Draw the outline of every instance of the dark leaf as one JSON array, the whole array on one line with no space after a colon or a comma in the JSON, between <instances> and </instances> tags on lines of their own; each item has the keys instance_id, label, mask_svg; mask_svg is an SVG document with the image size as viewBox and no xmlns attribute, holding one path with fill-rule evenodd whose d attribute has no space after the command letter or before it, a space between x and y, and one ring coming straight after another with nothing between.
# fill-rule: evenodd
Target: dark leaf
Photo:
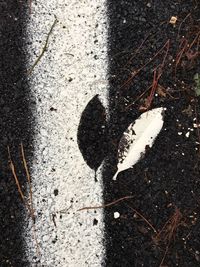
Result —
<instances>
[{"instance_id":1,"label":"dark leaf","mask_svg":"<svg viewBox=\"0 0 200 267\"><path fill-rule=\"evenodd\" d=\"M98 95L97 95L91 99L82 113L78 129L78 133L77 136L79 148L81 152L84 159L90 168L94 169L96 171L101 164L106 154L106 128L107 130L106 121L106 114L105 109L99 99Z\"/></svg>"}]
</instances>

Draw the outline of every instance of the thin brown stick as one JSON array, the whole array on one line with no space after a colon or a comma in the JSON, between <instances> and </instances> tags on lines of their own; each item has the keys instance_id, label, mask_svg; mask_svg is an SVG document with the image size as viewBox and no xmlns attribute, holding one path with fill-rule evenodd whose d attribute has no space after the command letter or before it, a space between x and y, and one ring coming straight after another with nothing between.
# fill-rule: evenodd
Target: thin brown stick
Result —
<instances>
[{"instance_id":1,"label":"thin brown stick","mask_svg":"<svg viewBox=\"0 0 200 267\"><path fill-rule=\"evenodd\" d=\"M155 92L158 86L159 81L163 73L163 71L165 64L166 60L169 50L169 44L170 44L168 40L166 43L166 51L164 56L163 59L162 63L160 65L154 69L153 80L151 87L152 88L149 96L147 99L147 102L144 108L143 106L142 109L147 110L150 108Z\"/></svg>"},{"instance_id":2,"label":"thin brown stick","mask_svg":"<svg viewBox=\"0 0 200 267\"><path fill-rule=\"evenodd\" d=\"M21 188L17 175L15 169L15 167L11 158L11 155L9 146L7 147L8 151L9 161L10 168L14 177L18 190L19 193L22 200L30 215L32 219L33 223L33 237L36 243L36 246L37 254L40 255L39 243L38 242L36 234L35 222L33 221L35 220L34 213L32 198L32 194L31 183L30 174L29 174L27 165L24 153L23 145L21 143L21 149L23 161L24 167L26 172L27 178L29 185L29 187L31 191L30 195L31 197L30 204L29 204L24 195Z\"/></svg>"},{"instance_id":3,"label":"thin brown stick","mask_svg":"<svg viewBox=\"0 0 200 267\"><path fill-rule=\"evenodd\" d=\"M183 39L182 39L180 44L179 47L180 48L176 56L175 65L175 78L176 76L177 68L181 60L181 59L186 51L187 51L188 43L188 42L185 38Z\"/></svg>"},{"instance_id":4,"label":"thin brown stick","mask_svg":"<svg viewBox=\"0 0 200 267\"><path fill-rule=\"evenodd\" d=\"M143 96L151 89L152 85L150 86L141 94L131 103L127 106L126 105L125 110L127 110L138 101L143 97L141 96Z\"/></svg>"},{"instance_id":5,"label":"thin brown stick","mask_svg":"<svg viewBox=\"0 0 200 267\"><path fill-rule=\"evenodd\" d=\"M127 67L131 62L137 54L141 48L142 48L144 44L151 34L151 31L144 39L140 45L133 54L125 65L124 67Z\"/></svg>"},{"instance_id":6,"label":"thin brown stick","mask_svg":"<svg viewBox=\"0 0 200 267\"><path fill-rule=\"evenodd\" d=\"M24 204L26 204L25 197L22 191L17 175L15 169L15 167L11 158L11 155L9 146L7 147L9 159L9 165L16 183L18 191L22 200Z\"/></svg>"},{"instance_id":7,"label":"thin brown stick","mask_svg":"<svg viewBox=\"0 0 200 267\"><path fill-rule=\"evenodd\" d=\"M176 232L181 223L183 216L179 209L176 207L175 206L175 211L173 215L169 218L162 228L158 233L153 239L156 244L160 244L158 243L163 242L166 244L166 248L163 257L159 266L161 267L163 264L165 260L167 254L173 237L175 237Z\"/></svg>"},{"instance_id":8,"label":"thin brown stick","mask_svg":"<svg viewBox=\"0 0 200 267\"><path fill-rule=\"evenodd\" d=\"M135 101L134 101L125 108L126 111L128 109L133 105L144 95L151 89L150 95L149 96L147 100L147 103L145 107L141 107L145 109L145 110L148 109L150 107L153 97L154 94L157 88L160 77L161 78L165 64L168 53L169 51L170 41L168 38L168 40L165 44L162 49L166 48L166 51L162 62L159 66L155 68L154 73L152 85L148 88L138 97L137 97ZM169 93L170 97L174 98L170 95ZM157 71L158 69L158 73L157 75ZM158 52L159 54L159 51Z\"/></svg>"},{"instance_id":9,"label":"thin brown stick","mask_svg":"<svg viewBox=\"0 0 200 267\"><path fill-rule=\"evenodd\" d=\"M121 85L120 89L123 88L129 84L133 79L136 75L137 75L148 65L164 50L164 48L168 47L169 45L170 40L168 39L166 43L157 51L151 59L148 59L150 60L138 69L134 71L132 71L132 74L130 78Z\"/></svg>"},{"instance_id":10,"label":"thin brown stick","mask_svg":"<svg viewBox=\"0 0 200 267\"><path fill-rule=\"evenodd\" d=\"M127 196L120 198L107 204L97 206L85 207L84 207L80 209L77 210L79 211L86 210L99 209L109 207L114 205L118 203L128 199L132 199L134 197L132 196Z\"/></svg>"},{"instance_id":11,"label":"thin brown stick","mask_svg":"<svg viewBox=\"0 0 200 267\"><path fill-rule=\"evenodd\" d=\"M29 188L29 194L30 204L31 216L33 224L33 237L36 243L37 256L38 255L40 256L41 254L36 232L35 219L35 214L33 205L33 201L32 186L30 174L29 172L27 163L24 151L24 148L22 142L20 145L21 149L21 154L24 167L26 174L27 179Z\"/></svg>"},{"instance_id":12,"label":"thin brown stick","mask_svg":"<svg viewBox=\"0 0 200 267\"><path fill-rule=\"evenodd\" d=\"M163 264L167 255L167 254L169 250L169 245L170 241L169 241L167 246L166 247L164 254L160 263L159 267L164 267Z\"/></svg>"},{"instance_id":13,"label":"thin brown stick","mask_svg":"<svg viewBox=\"0 0 200 267\"><path fill-rule=\"evenodd\" d=\"M22 191L21 186L19 182L19 180L16 173L15 167L11 158L11 155L9 146L7 147L9 160L9 165L16 183L19 194L22 200L22 201L29 212L31 215L31 209L29 205L29 203L27 203L26 199L23 192Z\"/></svg>"},{"instance_id":14,"label":"thin brown stick","mask_svg":"<svg viewBox=\"0 0 200 267\"><path fill-rule=\"evenodd\" d=\"M159 80L161 76L161 73L157 75L157 69L155 69L154 72L153 78L153 82L151 87L152 87L150 94L147 100L147 103L145 109L148 110L150 108L154 95L158 85Z\"/></svg>"},{"instance_id":15,"label":"thin brown stick","mask_svg":"<svg viewBox=\"0 0 200 267\"><path fill-rule=\"evenodd\" d=\"M154 36L155 34L159 34L158 33L161 29L158 31L156 27L156 31L153 35L152 32L154 29L154 28L150 30L150 31L143 40L139 46L135 51L128 61L125 65L124 67L128 66L134 58L138 53L143 46L150 36ZM161 26L167 22L169 21L164 21L158 26Z\"/></svg>"},{"instance_id":16,"label":"thin brown stick","mask_svg":"<svg viewBox=\"0 0 200 267\"><path fill-rule=\"evenodd\" d=\"M196 35L195 37L189 46L188 51L189 51L197 41L198 44L198 39L200 34L200 30Z\"/></svg>"},{"instance_id":17,"label":"thin brown stick","mask_svg":"<svg viewBox=\"0 0 200 267\"><path fill-rule=\"evenodd\" d=\"M163 242L170 241L171 243L172 238L175 234L177 229L181 223L183 216L179 209L176 206L174 214L170 217L164 225L162 229L159 231L157 235L154 239L154 240L158 242L163 241Z\"/></svg>"},{"instance_id":18,"label":"thin brown stick","mask_svg":"<svg viewBox=\"0 0 200 267\"><path fill-rule=\"evenodd\" d=\"M27 164L24 151L23 145L22 143L20 144L21 150L22 159L24 167L26 174L27 179L29 187L29 194L30 202L31 212L31 216L33 220L34 221L35 221L35 217L33 205L33 200L32 187L30 175Z\"/></svg>"},{"instance_id":19,"label":"thin brown stick","mask_svg":"<svg viewBox=\"0 0 200 267\"><path fill-rule=\"evenodd\" d=\"M187 19L191 14L192 13L188 13L182 21L179 26L178 30L177 39L179 38L180 34L180 32L182 25Z\"/></svg>"},{"instance_id":20,"label":"thin brown stick","mask_svg":"<svg viewBox=\"0 0 200 267\"><path fill-rule=\"evenodd\" d=\"M147 226L148 224L150 228L156 233L157 233L157 231L153 225L148 221L150 220L148 220L139 212L135 209L133 208L129 205L126 205L133 211L146 222Z\"/></svg>"},{"instance_id":21,"label":"thin brown stick","mask_svg":"<svg viewBox=\"0 0 200 267\"><path fill-rule=\"evenodd\" d=\"M47 33L47 37L43 48L41 53L37 59L36 60L32 67L28 70L28 74L30 75L41 59L46 51L47 51L47 48L49 41L50 36L55 26L58 21L56 17L52 25L48 34Z\"/></svg>"},{"instance_id":22,"label":"thin brown stick","mask_svg":"<svg viewBox=\"0 0 200 267\"><path fill-rule=\"evenodd\" d=\"M181 60L184 56L188 54L189 56L190 51L196 42L197 42L197 48L198 46L199 38L200 34L200 30L196 35L192 42L190 44L187 39L183 38L180 43L179 48L179 50L176 56L175 65L175 76L176 78L176 74L178 66L179 65ZM196 55L200 54L199 53L197 50Z\"/></svg>"}]
</instances>

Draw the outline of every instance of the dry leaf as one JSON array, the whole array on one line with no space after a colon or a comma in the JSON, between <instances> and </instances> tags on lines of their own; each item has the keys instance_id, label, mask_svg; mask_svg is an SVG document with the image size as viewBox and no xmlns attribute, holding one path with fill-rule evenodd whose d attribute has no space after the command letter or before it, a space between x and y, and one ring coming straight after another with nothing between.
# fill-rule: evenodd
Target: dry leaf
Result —
<instances>
[{"instance_id":1,"label":"dry leaf","mask_svg":"<svg viewBox=\"0 0 200 267\"><path fill-rule=\"evenodd\" d=\"M148 111L144 113L133 123L132 122L124 133L119 143L118 154L118 160L117 171L114 176L112 180L116 180L118 174L122 171L130 168L137 163L143 154L145 154L146 147L152 147L154 141L157 136L161 130L163 125L163 116L164 108L155 108L155 109Z\"/></svg>"},{"instance_id":2,"label":"dry leaf","mask_svg":"<svg viewBox=\"0 0 200 267\"><path fill-rule=\"evenodd\" d=\"M88 166L96 171L101 164L106 154L107 148L106 132L107 130L106 117L106 113L105 109L100 100L98 95L95 95L89 102L82 113L80 121L78 128L77 139L79 148L85 161L88 165Z\"/></svg>"}]
</instances>

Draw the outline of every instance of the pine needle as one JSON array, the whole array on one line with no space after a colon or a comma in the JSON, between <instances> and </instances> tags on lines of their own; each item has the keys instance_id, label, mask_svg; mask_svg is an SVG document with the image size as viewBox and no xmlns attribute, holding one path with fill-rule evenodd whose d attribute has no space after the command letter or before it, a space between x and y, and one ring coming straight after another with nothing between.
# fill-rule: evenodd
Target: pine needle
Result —
<instances>
[{"instance_id":1,"label":"pine needle","mask_svg":"<svg viewBox=\"0 0 200 267\"><path fill-rule=\"evenodd\" d=\"M17 189L22 200L22 201L30 213L31 215L31 210L29 205L26 200L23 192L22 191L21 186L19 182L19 180L16 173L15 168L15 167L11 158L10 149L8 145L8 152L9 162L10 168L12 172L13 176L15 180L16 186L17 184Z\"/></svg>"},{"instance_id":2,"label":"pine needle","mask_svg":"<svg viewBox=\"0 0 200 267\"><path fill-rule=\"evenodd\" d=\"M30 75L33 71L34 69L37 65L43 56L44 54L47 50L48 45L50 36L55 26L58 21L56 17L51 27L46 39L45 44L40 55L38 57L33 65L28 71L28 75Z\"/></svg>"},{"instance_id":3,"label":"pine needle","mask_svg":"<svg viewBox=\"0 0 200 267\"><path fill-rule=\"evenodd\" d=\"M21 149L21 154L24 167L26 174L27 179L29 188L29 192L30 206L31 216L33 224L33 237L35 241L36 245L37 255L41 256L39 244L37 238L35 222L35 214L33 204L33 200L32 187L30 174L29 172L27 163L24 151L24 148L22 142L20 145Z\"/></svg>"},{"instance_id":4,"label":"pine needle","mask_svg":"<svg viewBox=\"0 0 200 267\"><path fill-rule=\"evenodd\" d=\"M31 210L31 216L34 222L35 220L35 218L33 206L33 202L32 189L31 180L27 164L24 151L23 145L22 143L20 144L21 150L22 159L24 167L26 173L27 181L28 179L29 191L30 206Z\"/></svg>"},{"instance_id":5,"label":"pine needle","mask_svg":"<svg viewBox=\"0 0 200 267\"><path fill-rule=\"evenodd\" d=\"M107 207L109 207L123 201L128 199L132 199L134 197L132 196L127 196L120 198L114 201L107 204L97 206L85 207L84 207L80 209L78 209L78 211L87 210L95 209L99 209Z\"/></svg>"}]
</instances>

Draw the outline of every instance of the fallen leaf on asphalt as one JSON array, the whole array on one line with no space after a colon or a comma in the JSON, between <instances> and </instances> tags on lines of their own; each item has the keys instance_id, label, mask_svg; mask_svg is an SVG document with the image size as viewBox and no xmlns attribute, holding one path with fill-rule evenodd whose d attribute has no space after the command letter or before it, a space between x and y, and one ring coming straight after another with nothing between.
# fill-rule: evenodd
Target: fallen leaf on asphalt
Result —
<instances>
[{"instance_id":1,"label":"fallen leaf on asphalt","mask_svg":"<svg viewBox=\"0 0 200 267\"><path fill-rule=\"evenodd\" d=\"M113 177L113 180L116 180L117 176L120 172L130 168L140 160L141 156L145 154L147 147L151 148L157 136L161 130L163 125L163 116L164 108L155 108L144 113L134 122L130 124L126 131L124 133L119 143L118 152L118 160L117 171Z\"/></svg>"},{"instance_id":2,"label":"fallen leaf on asphalt","mask_svg":"<svg viewBox=\"0 0 200 267\"><path fill-rule=\"evenodd\" d=\"M104 107L99 99L99 95L95 95L89 102L82 113L78 129L77 139L79 148L85 161L90 168L95 170L95 173L105 157L107 144L106 139L106 132L107 128L106 117L106 112Z\"/></svg>"}]
</instances>

